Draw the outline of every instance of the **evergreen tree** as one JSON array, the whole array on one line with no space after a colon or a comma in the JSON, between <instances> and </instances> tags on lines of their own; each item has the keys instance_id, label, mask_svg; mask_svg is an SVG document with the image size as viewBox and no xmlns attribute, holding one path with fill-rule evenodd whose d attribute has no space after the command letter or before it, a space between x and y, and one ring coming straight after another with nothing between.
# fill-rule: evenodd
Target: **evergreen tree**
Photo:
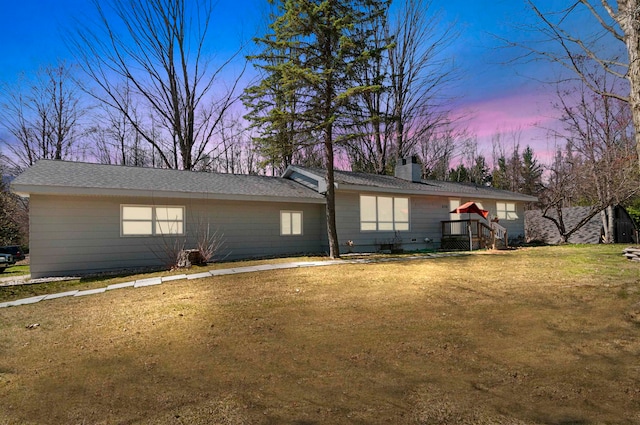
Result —
<instances>
[{"instance_id":1,"label":"evergreen tree","mask_svg":"<svg viewBox=\"0 0 640 425\"><path fill-rule=\"evenodd\" d=\"M298 121L296 119L296 100L302 93L301 81L297 79L285 78L290 73L289 68L301 66L295 55L294 42L276 39L275 34L268 34L264 37L255 41L264 46L264 52L248 58L254 62L254 66L262 73L262 79L257 85L246 88L242 99L249 112L245 117L251 122L251 126L258 131L258 136L253 138L254 146L262 158L261 167L270 167L274 172L283 171L289 165L293 163L296 153L303 144L303 140L297 130ZM273 29L277 22L277 14L272 14L271 18L275 22L271 25ZM278 4L277 12L284 13L284 4Z\"/></svg>"},{"instance_id":2,"label":"evergreen tree","mask_svg":"<svg viewBox=\"0 0 640 425\"><path fill-rule=\"evenodd\" d=\"M503 189L534 196L538 195L542 189L542 179L543 169L536 158L533 149L528 145L520 155L518 144L516 145L508 158L503 152L497 159L497 165L492 172L491 181L492 186L499 189Z\"/></svg>"},{"instance_id":3,"label":"evergreen tree","mask_svg":"<svg viewBox=\"0 0 640 425\"><path fill-rule=\"evenodd\" d=\"M484 156L478 155L475 159L473 166L469 169L470 177L470 182L478 185L483 186L487 185L491 180L491 176Z\"/></svg>"},{"instance_id":4,"label":"evergreen tree","mask_svg":"<svg viewBox=\"0 0 640 425\"><path fill-rule=\"evenodd\" d=\"M537 196L542 189L542 177L543 171L542 167L538 162L534 155L533 149L531 147L527 146L523 152L522 157L522 188L521 193L528 195Z\"/></svg>"},{"instance_id":5,"label":"evergreen tree","mask_svg":"<svg viewBox=\"0 0 640 425\"><path fill-rule=\"evenodd\" d=\"M449 180L451 181L463 183L472 183L477 185L486 186L491 180L491 176L484 157L485 156L479 155L474 159L472 164L468 167L461 163L455 168L450 169L449 173Z\"/></svg>"},{"instance_id":6,"label":"evergreen tree","mask_svg":"<svg viewBox=\"0 0 640 425\"><path fill-rule=\"evenodd\" d=\"M492 182L492 186L498 189L505 189L508 187L507 166L506 156L502 155L497 158L497 166L493 169L491 178Z\"/></svg>"},{"instance_id":7,"label":"evergreen tree","mask_svg":"<svg viewBox=\"0 0 640 425\"><path fill-rule=\"evenodd\" d=\"M335 144L350 138L353 125L349 111L355 97L369 91L379 90L380 86L359 85L356 77L360 68L368 63L371 56L379 53L372 40L371 23L387 10L389 2L380 0L286 0L277 6L277 15L270 27L273 32L256 41L263 47L262 53L254 57L257 67L263 70L265 74L261 84L250 88L246 91L253 106L248 118L261 127L263 139L268 145L278 147L280 142L288 137L294 148L301 141L291 138L300 136L304 142L320 139L323 146L327 186L327 230L331 257L339 257L339 249L335 218L334 153ZM265 107L271 109L258 117L257 110ZM293 137L288 130L296 132Z\"/></svg>"},{"instance_id":8,"label":"evergreen tree","mask_svg":"<svg viewBox=\"0 0 640 425\"><path fill-rule=\"evenodd\" d=\"M452 168L449 172L449 180L455 182L463 183L464 182L469 182L470 177L469 170L465 166L465 165L461 163L456 168Z\"/></svg>"}]
</instances>

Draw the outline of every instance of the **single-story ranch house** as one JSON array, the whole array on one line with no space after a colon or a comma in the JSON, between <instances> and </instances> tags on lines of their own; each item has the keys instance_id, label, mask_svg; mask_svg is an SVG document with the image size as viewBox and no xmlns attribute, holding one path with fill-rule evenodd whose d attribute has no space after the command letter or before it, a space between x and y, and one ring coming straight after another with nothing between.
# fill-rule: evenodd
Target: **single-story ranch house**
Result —
<instances>
[{"instance_id":1,"label":"single-story ranch house","mask_svg":"<svg viewBox=\"0 0 640 425\"><path fill-rule=\"evenodd\" d=\"M324 170L291 165L281 177L226 174L41 160L17 177L11 184L13 192L30 197L30 244L31 274L33 278L167 265L166 252L181 244L186 249L195 248L197 233L215 232L225 240L216 257L230 259L327 252L325 182ZM477 221L481 218L449 213L464 202L473 201L499 219L510 237L524 236L524 206L537 198L492 188L448 182L420 180L420 165L403 159L393 177L342 171L335 171L336 219L341 252L373 252L392 245L401 245L404 250L440 249L445 226L449 234L464 219Z\"/></svg>"}]
</instances>

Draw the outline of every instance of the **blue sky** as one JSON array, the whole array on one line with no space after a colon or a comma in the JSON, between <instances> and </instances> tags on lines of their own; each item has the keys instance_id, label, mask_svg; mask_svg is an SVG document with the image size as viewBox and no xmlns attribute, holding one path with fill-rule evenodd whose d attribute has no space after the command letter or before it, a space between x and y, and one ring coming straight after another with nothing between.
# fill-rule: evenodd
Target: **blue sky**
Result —
<instances>
[{"instance_id":1,"label":"blue sky","mask_svg":"<svg viewBox=\"0 0 640 425\"><path fill-rule=\"evenodd\" d=\"M551 73L550 66L546 63L512 64L506 59L514 53L499 48L501 44L495 35L521 40L528 35L517 29L518 25L532 20L522 0L432 0L431 10L441 10L445 20L456 21L460 36L451 47L450 51L461 74L461 79L453 90L458 100L455 105L461 113L471 114L468 120L469 129L477 135L486 156L490 155L490 138L497 131L509 132L518 129L522 132L522 145L531 144L538 153L553 148L546 139L546 132L538 127L552 124L550 104L553 100L553 88L539 83L535 78ZM74 20L83 18L92 8L89 0L0 0L0 40L0 83L15 84L21 72L31 76L39 67L54 63L59 59L73 60L63 40L65 33L74 27ZM216 45L210 47L222 58L235 51L242 40L249 40L254 36L266 9L266 0L237 1L229 0L218 0L214 15L212 39ZM567 6L568 1L550 0L537 0L539 7L546 10L556 10Z\"/></svg>"}]
</instances>

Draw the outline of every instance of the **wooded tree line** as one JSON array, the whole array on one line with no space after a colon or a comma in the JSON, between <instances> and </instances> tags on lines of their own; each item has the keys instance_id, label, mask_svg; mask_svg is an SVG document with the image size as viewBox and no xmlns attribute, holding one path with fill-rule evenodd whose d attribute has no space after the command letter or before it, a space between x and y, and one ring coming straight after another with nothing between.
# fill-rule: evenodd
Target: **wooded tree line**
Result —
<instances>
[{"instance_id":1,"label":"wooded tree line","mask_svg":"<svg viewBox=\"0 0 640 425\"><path fill-rule=\"evenodd\" d=\"M241 50L222 60L214 60L215 42L209 35L215 8L213 1L189 2L182 0L94 0L95 21L82 21L68 37L69 47L76 53L77 63L56 63L4 90L0 113L7 135L2 135L0 156L14 171L26 168L41 158L94 161L99 163L238 173L279 174L291 163L325 168L329 189L327 211L331 255L339 256L333 216L333 166L378 174L392 174L397 159L417 154L423 167L423 177L484 185L540 196L546 212L561 211L562 206L592 204L596 215L615 203L630 202L638 192L637 107L618 80L625 75L632 88L635 81L621 70L634 68L622 57L602 59L585 43L570 34L529 2L542 24L538 31L552 33L559 42L570 40L584 52L580 55L569 47L554 57L532 45L524 47L571 68L581 77L580 84L559 84L557 110L564 126L553 135L559 142L554 162L542 165L531 147L522 145L516 132L495 135L491 156L479 151L477 139L453 118L448 94L459 75L447 50L457 37L455 24L446 22L428 1L400 0L396 4L386 0L308 0L272 1L266 33L255 39L255 53L245 58ZM621 17L632 10L628 2L619 2L619 10L605 7L608 17L586 0L581 2L615 38L638 31ZM242 81L250 65L258 76L249 85ZM593 68L593 63L604 66L603 73Z\"/></svg>"}]
</instances>

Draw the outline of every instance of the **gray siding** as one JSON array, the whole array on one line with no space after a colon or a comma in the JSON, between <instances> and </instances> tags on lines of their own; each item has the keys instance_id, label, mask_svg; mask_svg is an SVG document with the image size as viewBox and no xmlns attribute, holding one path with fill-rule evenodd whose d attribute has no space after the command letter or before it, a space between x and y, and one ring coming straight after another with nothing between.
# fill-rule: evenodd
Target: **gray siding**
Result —
<instances>
[{"instance_id":1,"label":"gray siding","mask_svg":"<svg viewBox=\"0 0 640 425\"><path fill-rule=\"evenodd\" d=\"M324 252L328 251L325 214L325 205L289 202L260 202L150 198L32 195L30 201L30 239L31 273L34 278L48 276L88 273L107 270L167 265L165 246L174 246L177 237L120 237L120 205L125 204L158 205L177 205L185 207L186 225L186 248L195 248L193 235L199 224L210 223L224 238L223 250L219 257L228 259ZM441 235L441 221L449 219L449 197L411 195L410 200L410 230L397 233L405 250L439 248ZM353 252L370 252L378 250L381 244L392 242L395 232L360 232L359 192L339 191L336 195L336 218L341 253L349 252L346 241L353 240ZM280 214L281 210L303 211L303 236L280 236ZM517 203L519 220L499 222L508 229L511 238L524 234L524 212L522 203ZM495 201L482 200L483 207L496 215ZM385 196L406 196L381 192ZM472 199L461 198L462 203ZM426 244L424 238L428 238L432 241Z\"/></svg>"},{"instance_id":2,"label":"gray siding","mask_svg":"<svg viewBox=\"0 0 640 425\"><path fill-rule=\"evenodd\" d=\"M479 201L494 217L497 213L496 200L478 200L467 198L452 198L446 197L405 195L394 193L376 192L365 192L361 194L369 195L403 197L410 197L410 230L398 232L404 250L435 249L439 248L442 230L441 221L450 220L450 210L449 203L450 199L460 199L461 204L470 201ZM360 231L360 192L338 191L336 195L336 219L341 252L349 252L346 244L350 239L354 244L352 252L375 252L380 248L380 244L389 243L397 236L394 231ZM518 216L518 220L501 220L500 224L507 229L510 239L524 234L524 203L515 202ZM466 214L462 214L461 219L467 219ZM481 219L476 214L472 219ZM425 238L430 238L430 243L425 242Z\"/></svg>"},{"instance_id":3,"label":"gray siding","mask_svg":"<svg viewBox=\"0 0 640 425\"><path fill-rule=\"evenodd\" d=\"M507 229L509 239L524 238L525 234L525 203L516 201L492 200L488 200L464 199L463 197L462 203L470 201L476 201L482 203L483 208L490 211L490 216L496 217L497 213L497 202L515 203L516 211L518 218L514 220L510 220L500 219L499 224ZM466 214L462 217L466 219Z\"/></svg>"},{"instance_id":4,"label":"gray siding","mask_svg":"<svg viewBox=\"0 0 640 425\"><path fill-rule=\"evenodd\" d=\"M409 231L398 232L398 237L401 238L403 249L408 250L416 250L428 248L438 248L441 234L441 220L448 220L448 198L444 198L429 196L422 197L408 196L410 200L410 224ZM360 231L360 192L337 192L336 201L336 218L341 252L349 252L346 244L348 240L354 241L353 252L373 252L379 249L380 244L389 243L395 238L396 234L392 231ZM374 193L368 192L363 194L370 195L404 197L408 195L385 193ZM432 242L426 243L424 238L429 238Z\"/></svg>"},{"instance_id":5,"label":"gray siding","mask_svg":"<svg viewBox=\"0 0 640 425\"><path fill-rule=\"evenodd\" d=\"M231 201L114 197L85 197L32 195L30 201L30 241L31 273L34 278L48 276L75 274L136 267L163 266L167 264L165 245L172 246L185 237L120 237L120 204L160 205L179 205L185 207L186 226L186 248L195 248L194 232L199 225L208 223L224 237L223 250L219 256L230 259L303 253L315 253L323 251L324 204ZM303 236L280 236L280 214L281 210L303 211Z\"/></svg>"}]
</instances>

